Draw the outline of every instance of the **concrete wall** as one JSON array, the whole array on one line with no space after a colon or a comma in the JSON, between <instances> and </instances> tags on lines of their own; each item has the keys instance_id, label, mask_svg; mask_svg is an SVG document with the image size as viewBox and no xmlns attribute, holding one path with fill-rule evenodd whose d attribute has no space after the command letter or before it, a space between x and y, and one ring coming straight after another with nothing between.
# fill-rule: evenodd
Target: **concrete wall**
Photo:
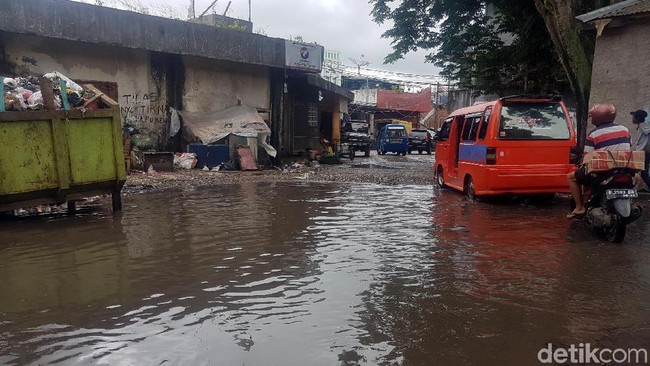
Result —
<instances>
[{"instance_id":1,"label":"concrete wall","mask_svg":"<svg viewBox=\"0 0 650 366\"><path fill-rule=\"evenodd\" d=\"M278 67L285 67L284 40L265 36L193 23L146 15L64 0L1 0L0 5L0 31L75 41L184 55L191 55L229 61Z\"/></svg>"},{"instance_id":2,"label":"concrete wall","mask_svg":"<svg viewBox=\"0 0 650 366\"><path fill-rule=\"evenodd\" d=\"M451 112L464 107L470 106L474 104L476 99L472 94L472 90L453 90L449 92L449 97L447 105L448 110Z\"/></svg>"},{"instance_id":3,"label":"concrete wall","mask_svg":"<svg viewBox=\"0 0 650 366\"><path fill-rule=\"evenodd\" d=\"M161 133L166 123L166 105L164 92L165 90L153 76L150 61L150 54L146 51L121 48L112 48L103 46L14 34L0 33L0 41L4 47L7 70L2 70L3 74L8 76L33 74L38 75L54 71L58 71L75 80L93 80L115 82L118 86L119 97L117 101L121 107L123 122L129 122L143 132L157 136Z\"/></svg>"},{"instance_id":4,"label":"concrete wall","mask_svg":"<svg viewBox=\"0 0 650 366\"><path fill-rule=\"evenodd\" d=\"M244 104L267 110L270 108L270 69L265 67L251 65L245 66L223 63L213 60L194 57L183 57L183 63L185 67L185 82L183 98L184 109L190 112L211 111L217 111L237 104L238 98Z\"/></svg>"},{"instance_id":5,"label":"concrete wall","mask_svg":"<svg viewBox=\"0 0 650 366\"><path fill-rule=\"evenodd\" d=\"M237 104L238 100L261 109L270 110L270 69L265 66L238 64L197 57L172 55L140 50L14 34L0 32L0 48L4 46L4 57L0 54L1 74L8 76L34 74L38 75L54 71L59 71L74 80L91 80L117 82L122 121L135 127L148 137L157 149L168 148L168 110L170 106L193 112L216 111Z\"/></svg>"},{"instance_id":6,"label":"concrete wall","mask_svg":"<svg viewBox=\"0 0 650 366\"><path fill-rule=\"evenodd\" d=\"M633 140L637 129L632 127L630 111L640 109L650 110L650 63L650 25L649 16L641 19L631 20L630 24L620 27L614 27L608 26L597 40L593 67L590 105L602 102L611 102L617 107L619 117L616 121L627 126L633 134Z\"/></svg>"}]
</instances>

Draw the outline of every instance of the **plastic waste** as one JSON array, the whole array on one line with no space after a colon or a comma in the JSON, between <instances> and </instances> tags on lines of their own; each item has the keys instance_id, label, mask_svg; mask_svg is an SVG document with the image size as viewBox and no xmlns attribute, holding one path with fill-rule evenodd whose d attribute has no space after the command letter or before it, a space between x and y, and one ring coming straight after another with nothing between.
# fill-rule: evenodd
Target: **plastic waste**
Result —
<instances>
[{"instance_id":1,"label":"plastic waste","mask_svg":"<svg viewBox=\"0 0 650 366\"><path fill-rule=\"evenodd\" d=\"M170 108L171 115L170 122L170 137L174 137L180 130L181 126L179 114L174 108Z\"/></svg>"},{"instance_id":2,"label":"plastic waste","mask_svg":"<svg viewBox=\"0 0 650 366\"><path fill-rule=\"evenodd\" d=\"M43 76L55 82L58 80L62 80L66 82L66 86L71 89L71 90L79 93L83 92L83 88L73 81L64 75L59 72L55 71L54 72L48 73Z\"/></svg>"},{"instance_id":3,"label":"plastic waste","mask_svg":"<svg viewBox=\"0 0 650 366\"><path fill-rule=\"evenodd\" d=\"M174 167L178 169L193 169L196 165L198 161L196 154L192 153L176 153L174 157Z\"/></svg>"}]
</instances>

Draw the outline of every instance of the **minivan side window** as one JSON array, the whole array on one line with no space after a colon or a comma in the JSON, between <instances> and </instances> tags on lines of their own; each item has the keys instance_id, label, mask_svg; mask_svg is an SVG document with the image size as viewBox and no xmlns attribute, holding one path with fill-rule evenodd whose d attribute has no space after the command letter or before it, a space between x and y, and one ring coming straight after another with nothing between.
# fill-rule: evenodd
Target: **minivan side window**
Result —
<instances>
[{"instance_id":1,"label":"minivan side window","mask_svg":"<svg viewBox=\"0 0 650 366\"><path fill-rule=\"evenodd\" d=\"M475 141L477 136L477 134L479 127L481 119L480 116L477 116L473 118L472 124L468 140Z\"/></svg>"},{"instance_id":2,"label":"minivan side window","mask_svg":"<svg viewBox=\"0 0 650 366\"><path fill-rule=\"evenodd\" d=\"M492 111L492 107L489 107L484 111L483 120L481 124L478 136L479 141L480 140L484 140L486 136L487 130L489 125L489 121Z\"/></svg>"},{"instance_id":3,"label":"minivan side window","mask_svg":"<svg viewBox=\"0 0 650 366\"><path fill-rule=\"evenodd\" d=\"M475 141L476 139L480 121L480 116L473 115L465 118L465 123L463 127L462 136L462 141Z\"/></svg>"},{"instance_id":4,"label":"minivan side window","mask_svg":"<svg viewBox=\"0 0 650 366\"><path fill-rule=\"evenodd\" d=\"M464 121L463 129L461 135L461 139L462 141L466 141L470 139L470 133L473 123L473 119L471 118L465 118Z\"/></svg>"},{"instance_id":5,"label":"minivan side window","mask_svg":"<svg viewBox=\"0 0 650 366\"><path fill-rule=\"evenodd\" d=\"M446 120L445 121L441 127L440 130L437 135L436 135L439 141L447 141L449 138L451 127L452 120L451 118Z\"/></svg>"}]
</instances>

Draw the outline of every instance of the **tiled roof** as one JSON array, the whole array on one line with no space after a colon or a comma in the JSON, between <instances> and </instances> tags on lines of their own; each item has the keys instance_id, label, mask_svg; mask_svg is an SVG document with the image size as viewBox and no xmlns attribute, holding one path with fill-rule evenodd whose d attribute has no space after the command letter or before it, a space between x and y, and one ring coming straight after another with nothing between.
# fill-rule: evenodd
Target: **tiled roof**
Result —
<instances>
[{"instance_id":1,"label":"tiled roof","mask_svg":"<svg viewBox=\"0 0 650 366\"><path fill-rule=\"evenodd\" d=\"M601 8L585 14L575 17L584 22L588 22L600 19L603 19L628 16L645 13L650 13L650 0L627 0L616 4Z\"/></svg>"}]
</instances>

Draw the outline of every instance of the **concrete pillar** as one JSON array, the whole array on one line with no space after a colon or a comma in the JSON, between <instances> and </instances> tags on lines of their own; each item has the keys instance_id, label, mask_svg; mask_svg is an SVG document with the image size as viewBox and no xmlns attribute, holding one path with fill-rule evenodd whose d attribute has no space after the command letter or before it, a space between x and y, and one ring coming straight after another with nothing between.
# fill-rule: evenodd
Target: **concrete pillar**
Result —
<instances>
[{"instance_id":1,"label":"concrete pillar","mask_svg":"<svg viewBox=\"0 0 650 366\"><path fill-rule=\"evenodd\" d=\"M333 115L332 120L332 141L335 146L340 142L341 137L340 133L341 129L341 115L342 113L337 110L331 115Z\"/></svg>"},{"instance_id":2,"label":"concrete pillar","mask_svg":"<svg viewBox=\"0 0 650 366\"><path fill-rule=\"evenodd\" d=\"M276 162L279 162L279 158L284 148L284 143L283 134L285 133L284 122L286 120L284 107L285 99L284 100L285 95L284 91L285 85L285 71L282 69L272 69L270 74L271 76L271 97L270 95L271 103L270 127L271 131L271 145L275 148L278 153L278 158Z\"/></svg>"}]
</instances>

